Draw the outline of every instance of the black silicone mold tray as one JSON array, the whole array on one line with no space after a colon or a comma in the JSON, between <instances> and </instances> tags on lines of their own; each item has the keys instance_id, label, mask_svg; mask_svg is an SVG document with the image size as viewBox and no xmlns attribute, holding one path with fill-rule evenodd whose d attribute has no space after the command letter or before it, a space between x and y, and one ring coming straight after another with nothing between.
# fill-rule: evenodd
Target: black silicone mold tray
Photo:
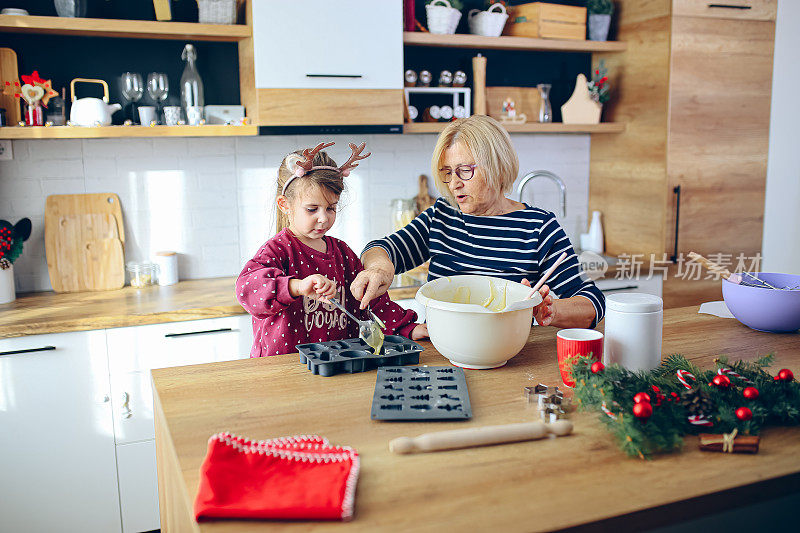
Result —
<instances>
[{"instance_id":1,"label":"black silicone mold tray","mask_svg":"<svg viewBox=\"0 0 800 533\"><path fill-rule=\"evenodd\" d=\"M468 419L472 416L465 376L463 369L454 367L385 367L378 369L376 384L372 405L371 416L372 420L437 420Z\"/></svg>"},{"instance_id":2,"label":"black silicone mold tray","mask_svg":"<svg viewBox=\"0 0 800 533\"><path fill-rule=\"evenodd\" d=\"M423 350L422 346L404 337L397 335L390 335L385 337L384 344L379 355L373 354L372 349L361 339L350 339L297 345L301 362L307 365L308 369L314 373L323 376L330 376L341 373L353 373L367 371L384 366L419 364L419 355Z\"/></svg>"}]
</instances>

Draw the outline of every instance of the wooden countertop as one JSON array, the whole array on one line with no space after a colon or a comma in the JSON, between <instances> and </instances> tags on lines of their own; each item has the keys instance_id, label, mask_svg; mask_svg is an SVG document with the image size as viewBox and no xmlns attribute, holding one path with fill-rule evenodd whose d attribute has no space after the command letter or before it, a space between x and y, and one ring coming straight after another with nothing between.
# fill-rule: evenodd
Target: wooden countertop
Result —
<instances>
[{"instance_id":1,"label":"wooden countertop","mask_svg":"<svg viewBox=\"0 0 800 533\"><path fill-rule=\"evenodd\" d=\"M501 369L466 371L474 418L468 422L388 423L369 420L376 372L321 377L309 373L295 355L153 370L162 529L166 531L217 531L314 530L403 531L480 530L517 531L552 530L581 525L593 530L637 530L688 519L778 494L800 481L800 463L797 459L800 428L770 428L763 431L760 453L752 455L699 452L695 437L686 437L684 453L659 456L650 462L626 457L616 446L594 413L574 414L575 434L565 438L405 456L391 454L387 449L390 439L439 430L525 421L537 416L523 401L523 387L539 382L551 384L560 383L555 356L555 328L535 328L524 350ZM230 521L194 523L191 512L208 438L221 430L256 439L302 434L320 434L335 444L352 446L362 455L354 518L351 523ZM774 372L785 367L800 375L800 334L771 334L750 330L736 321L697 314L697 307L665 310L663 353L682 353L701 367L713 367L713 360L719 353L748 360L772 351L776 353ZM444 365L449 363L425 342L421 364Z\"/></svg>"},{"instance_id":2,"label":"wooden countertop","mask_svg":"<svg viewBox=\"0 0 800 533\"><path fill-rule=\"evenodd\" d=\"M139 289L127 286L121 290L72 293L45 292L22 294L13 302L0 305L0 338L6 338L40 334L90 330L212 318L244 314L244 310L235 299L234 289L235 277L183 281L171 286L155 286ZM413 298L417 287L389 289L389 296L394 299Z\"/></svg>"}]
</instances>

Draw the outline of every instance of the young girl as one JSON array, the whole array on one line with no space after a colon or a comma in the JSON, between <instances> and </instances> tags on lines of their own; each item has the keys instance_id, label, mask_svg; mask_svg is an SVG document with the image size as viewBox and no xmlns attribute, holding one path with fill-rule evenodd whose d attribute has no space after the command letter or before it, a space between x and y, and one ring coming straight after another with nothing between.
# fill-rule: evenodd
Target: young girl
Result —
<instances>
[{"instance_id":1,"label":"young girl","mask_svg":"<svg viewBox=\"0 0 800 533\"><path fill-rule=\"evenodd\" d=\"M346 289L363 268L358 257L343 241L325 235L336 219L338 201L349 171L371 154L361 155L366 143L358 147L351 143L352 155L341 168L322 150L334 143L321 143L313 149L294 152L284 158L278 171L277 194L277 234L266 242L244 267L236 282L236 295L239 302L253 317L254 342L250 357L293 353L297 344L358 337L358 325L326 300L334 297L352 313L362 319L368 319L367 313L359 309L359 303ZM371 304L372 310L386 325L385 334L397 334L416 339L424 334L424 327L415 323L416 313L405 310L384 295Z\"/></svg>"}]
</instances>

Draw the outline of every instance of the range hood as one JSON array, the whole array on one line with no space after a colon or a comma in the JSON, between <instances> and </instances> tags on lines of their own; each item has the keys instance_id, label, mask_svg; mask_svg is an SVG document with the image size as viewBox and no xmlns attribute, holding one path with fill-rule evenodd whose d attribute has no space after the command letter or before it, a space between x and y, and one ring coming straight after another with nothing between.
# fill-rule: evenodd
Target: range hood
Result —
<instances>
[{"instance_id":1,"label":"range hood","mask_svg":"<svg viewBox=\"0 0 800 533\"><path fill-rule=\"evenodd\" d=\"M355 134L359 133L366 134L403 134L403 124L366 124L364 125L281 125L259 126L259 135L292 135L315 134Z\"/></svg>"}]
</instances>

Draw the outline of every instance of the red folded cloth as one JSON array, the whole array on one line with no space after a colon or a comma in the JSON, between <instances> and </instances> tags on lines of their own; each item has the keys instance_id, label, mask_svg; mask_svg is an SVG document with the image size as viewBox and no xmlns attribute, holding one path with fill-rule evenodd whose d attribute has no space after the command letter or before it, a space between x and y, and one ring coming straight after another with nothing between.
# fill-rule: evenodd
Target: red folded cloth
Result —
<instances>
[{"instance_id":1,"label":"red folded cloth","mask_svg":"<svg viewBox=\"0 0 800 533\"><path fill-rule=\"evenodd\" d=\"M209 438L207 454L201 468L201 478L194 506L196 520L215 518L348 520L352 517L355 491L359 468L359 457L356 451L348 447L333 447L326 439L316 436L285 437L261 441L254 441L226 433L218 433Z\"/></svg>"}]
</instances>

